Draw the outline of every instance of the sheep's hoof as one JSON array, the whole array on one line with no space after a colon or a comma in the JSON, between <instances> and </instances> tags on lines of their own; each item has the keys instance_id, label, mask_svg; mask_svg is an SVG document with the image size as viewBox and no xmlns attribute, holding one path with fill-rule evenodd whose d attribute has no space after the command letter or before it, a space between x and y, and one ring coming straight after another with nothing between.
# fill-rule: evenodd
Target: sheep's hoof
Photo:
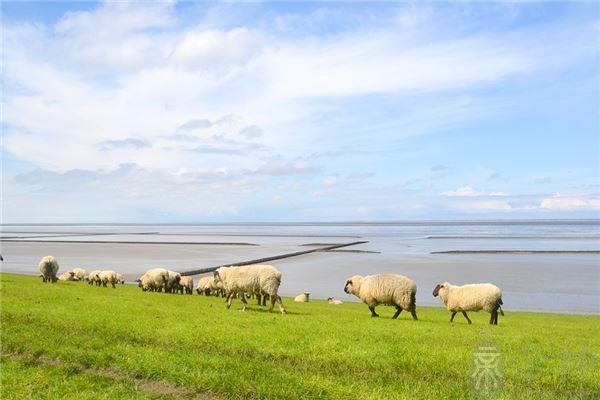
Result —
<instances>
[{"instance_id":1,"label":"sheep's hoof","mask_svg":"<svg viewBox=\"0 0 600 400\"><path fill-rule=\"evenodd\" d=\"M379 315L377 314L372 314L371 316L372 318L379 317Z\"/></svg>"}]
</instances>

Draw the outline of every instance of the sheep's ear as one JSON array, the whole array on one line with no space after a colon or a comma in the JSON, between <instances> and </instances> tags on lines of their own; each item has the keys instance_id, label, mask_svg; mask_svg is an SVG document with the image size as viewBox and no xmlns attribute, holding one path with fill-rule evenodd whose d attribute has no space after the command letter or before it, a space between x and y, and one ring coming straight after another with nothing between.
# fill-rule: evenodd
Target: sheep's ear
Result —
<instances>
[{"instance_id":1,"label":"sheep's ear","mask_svg":"<svg viewBox=\"0 0 600 400\"><path fill-rule=\"evenodd\" d=\"M352 280L347 280L346 283L346 285L351 284L352 284Z\"/></svg>"}]
</instances>

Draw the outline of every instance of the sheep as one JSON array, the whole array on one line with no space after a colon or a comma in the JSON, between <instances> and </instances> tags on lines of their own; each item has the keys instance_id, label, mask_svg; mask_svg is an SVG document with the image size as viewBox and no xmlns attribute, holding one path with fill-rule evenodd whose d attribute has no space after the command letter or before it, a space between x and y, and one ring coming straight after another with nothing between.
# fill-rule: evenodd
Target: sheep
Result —
<instances>
[{"instance_id":1,"label":"sheep","mask_svg":"<svg viewBox=\"0 0 600 400\"><path fill-rule=\"evenodd\" d=\"M77 279L78 280L84 280L86 271L84 270L86 269L78 268L74 268L72 271Z\"/></svg>"},{"instance_id":2,"label":"sheep","mask_svg":"<svg viewBox=\"0 0 600 400\"><path fill-rule=\"evenodd\" d=\"M181 294L185 293L191 295L193 292L193 278L189 276L185 276L181 278L179 282L179 289Z\"/></svg>"},{"instance_id":3,"label":"sheep","mask_svg":"<svg viewBox=\"0 0 600 400\"><path fill-rule=\"evenodd\" d=\"M98 274L98 278L101 283L103 287L107 287L107 284L110 283L114 289L116 287L115 285L119 282L118 275L115 271L108 270L106 271L102 271Z\"/></svg>"},{"instance_id":4,"label":"sheep","mask_svg":"<svg viewBox=\"0 0 600 400\"><path fill-rule=\"evenodd\" d=\"M413 320L417 320L416 309L416 285L414 281L402 275L389 274L374 275L364 276L356 275L347 280L344 289L345 292L356 296L366 304L371 312L371 317L376 317L380 316L375 312L375 307L381 304L395 306L397 311L391 319L396 319L404 309L410 311L412 316Z\"/></svg>"},{"instance_id":5,"label":"sheep","mask_svg":"<svg viewBox=\"0 0 600 400\"><path fill-rule=\"evenodd\" d=\"M58 280L65 281L74 281L79 279L76 279L74 273L71 271L69 271L62 274L58 277Z\"/></svg>"},{"instance_id":6,"label":"sheep","mask_svg":"<svg viewBox=\"0 0 600 400\"><path fill-rule=\"evenodd\" d=\"M432 293L434 297L439 296L442 301L446 306L447 310L453 312L450 321L452 323L457 312L461 311L464 316L470 325L472 322L465 311L476 311L484 310L491 313L489 324L498 325L498 309L503 316L504 313L500 306L503 304L501 289L494 285L489 283L471 284L460 286L453 285L447 282L444 282L437 285Z\"/></svg>"},{"instance_id":7,"label":"sheep","mask_svg":"<svg viewBox=\"0 0 600 400\"><path fill-rule=\"evenodd\" d=\"M204 294L205 296L211 295L218 296L224 294L223 286L221 282L216 283L213 276L206 276L200 278L196 287L196 292L200 295Z\"/></svg>"},{"instance_id":8,"label":"sheep","mask_svg":"<svg viewBox=\"0 0 600 400\"><path fill-rule=\"evenodd\" d=\"M178 291L179 287L179 283L181 278L181 274L177 272L169 270L167 270L168 272L168 280L166 288L166 292L171 293L175 293Z\"/></svg>"},{"instance_id":9,"label":"sheep","mask_svg":"<svg viewBox=\"0 0 600 400\"><path fill-rule=\"evenodd\" d=\"M98 283L98 274L102 271L98 270L93 270L95 271L91 271L87 278L88 283L89 285L93 285L94 283Z\"/></svg>"},{"instance_id":10,"label":"sheep","mask_svg":"<svg viewBox=\"0 0 600 400\"><path fill-rule=\"evenodd\" d=\"M280 297L277 292L281 283L281 272L270 265L248 265L250 266L230 267L220 267L214 273L214 279L216 283L222 282L223 287L228 294L227 303L227 308L231 308L232 297L239 293L264 293L269 295L271 299L271 305L268 312L272 312L274 306L277 301L281 314L286 313ZM247 303L245 297L241 296L242 304L245 311Z\"/></svg>"},{"instance_id":11,"label":"sheep","mask_svg":"<svg viewBox=\"0 0 600 400\"><path fill-rule=\"evenodd\" d=\"M51 256L45 256L40 260L39 264L39 268L43 282L49 282L56 283L58 279L57 274L59 269L59 265L55 257Z\"/></svg>"},{"instance_id":12,"label":"sheep","mask_svg":"<svg viewBox=\"0 0 600 400\"><path fill-rule=\"evenodd\" d=\"M338 305L340 305L344 303L340 300L332 298L334 297L329 297L327 300L329 304Z\"/></svg>"},{"instance_id":13,"label":"sheep","mask_svg":"<svg viewBox=\"0 0 600 400\"><path fill-rule=\"evenodd\" d=\"M117 283L124 284L125 282L122 276L122 274L118 273L117 274Z\"/></svg>"},{"instance_id":14,"label":"sheep","mask_svg":"<svg viewBox=\"0 0 600 400\"><path fill-rule=\"evenodd\" d=\"M295 297L294 301L297 302L309 302L309 297L310 293L307 292L303 292L305 293L299 295Z\"/></svg>"},{"instance_id":15,"label":"sheep","mask_svg":"<svg viewBox=\"0 0 600 400\"><path fill-rule=\"evenodd\" d=\"M166 292L167 285L169 278L169 273L167 269L161 268L155 268L148 271L138 279L138 286L144 291L156 291L160 292L164 288Z\"/></svg>"}]
</instances>

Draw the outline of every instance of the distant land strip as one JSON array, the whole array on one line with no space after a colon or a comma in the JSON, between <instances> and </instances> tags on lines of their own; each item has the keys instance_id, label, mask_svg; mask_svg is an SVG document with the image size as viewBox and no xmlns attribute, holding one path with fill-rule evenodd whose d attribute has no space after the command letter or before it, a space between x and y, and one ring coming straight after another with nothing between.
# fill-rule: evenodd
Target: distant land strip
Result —
<instances>
[{"instance_id":1,"label":"distant land strip","mask_svg":"<svg viewBox=\"0 0 600 400\"><path fill-rule=\"evenodd\" d=\"M257 264L271 261L303 255L321 251L325 251L362 244L368 243L368 241L359 241L355 242L340 244L303 251L284 254L257 259L246 261L225 264L217 266L182 272L181 273L182 276L187 276L213 272L220 267L237 266L241 266Z\"/></svg>"},{"instance_id":2,"label":"distant land strip","mask_svg":"<svg viewBox=\"0 0 600 400\"><path fill-rule=\"evenodd\" d=\"M259 246L258 244L248 243L224 242L168 242L162 241L158 242L146 241L109 241L91 240L87 241L79 240L29 240L25 239L21 240L4 239L0 239L0 242L23 243L58 243L81 244L131 244L138 245L136 244L147 245L191 245L227 245L250 246Z\"/></svg>"},{"instance_id":3,"label":"distant land strip","mask_svg":"<svg viewBox=\"0 0 600 400\"><path fill-rule=\"evenodd\" d=\"M45 232L23 231L0 231L0 234L29 234L52 235L56 235L50 237L71 236L117 235L148 235L171 236L197 236L250 237L269 237L312 238L340 238L359 239L363 237L354 235L335 235L285 234L281 234L233 233L192 233L177 232L173 233L163 232L107 232ZM3 238L16 238L18 237L5 237ZM35 236L27 236L31 238Z\"/></svg>"},{"instance_id":4,"label":"distant land strip","mask_svg":"<svg viewBox=\"0 0 600 400\"><path fill-rule=\"evenodd\" d=\"M560 239L558 240L567 239L600 239L600 236L596 235L582 236L528 236L501 236L497 235L495 236L491 235L471 236L459 236L448 235L444 236L429 236L425 239Z\"/></svg>"},{"instance_id":5,"label":"distant land strip","mask_svg":"<svg viewBox=\"0 0 600 400\"><path fill-rule=\"evenodd\" d=\"M159 234L159 232L118 232L120 233L112 232L59 232L37 231L0 231L0 234L6 234L4 233L15 234L33 234L56 235L64 236L71 235L93 236L96 235L144 235Z\"/></svg>"},{"instance_id":6,"label":"distant land strip","mask_svg":"<svg viewBox=\"0 0 600 400\"><path fill-rule=\"evenodd\" d=\"M446 251L434 251L429 254L600 254L600 250L450 250Z\"/></svg>"}]
</instances>

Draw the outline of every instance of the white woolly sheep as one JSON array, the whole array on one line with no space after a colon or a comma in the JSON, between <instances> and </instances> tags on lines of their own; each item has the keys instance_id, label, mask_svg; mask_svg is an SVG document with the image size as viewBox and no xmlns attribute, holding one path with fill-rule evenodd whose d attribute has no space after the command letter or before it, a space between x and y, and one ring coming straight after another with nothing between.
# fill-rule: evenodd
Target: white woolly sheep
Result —
<instances>
[{"instance_id":1,"label":"white woolly sheep","mask_svg":"<svg viewBox=\"0 0 600 400\"><path fill-rule=\"evenodd\" d=\"M343 303L343 301L336 299L332 298L334 297L329 297L327 300L329 304L338 305L344 304Z\"/></svg>"},{"instance_id":2,"label":"white woolly sheep","mask_svg":"<svg viewBox=\"0 0 600 400\"><path fill-rule=\"evenodd\" d=\"M444 282L437 285L432 293L434 297L439 296L442 301L446 306L447 310L453 312L450 321L451 323L456 315L460 310L470 325L472 323L466 312L471 311L478 312L476 311L484 310L491 313L489 324L498 325L498 309L503 316L502 303L502 292L497 286L488 283L474 284L469 284L461 286L457 286Z\"/></svg>"},{"instance_id":3,"label":"white woolly sheep","mask_svg":"<svg viewBox=\"0 0 600 400\"><path fill-rule=\"evenodd\" d=\"M392 318L396 319L400 314L404 310L410 311L412 316L413 320L417 320L416 309L416 285L414 281L402 275L390 274L364 276L356 275L347 280L344 289L345 292L355 295L369 307L372 317L376 317L380 316L375 312L375 307L381 304L386 305L395 306L397 311Z\"/></svg>"},{"instance_id":4,"label":"white woolly sheep","mask_svg":"<svg viewBox=\"0 0 600 400\"><path fill-rule=\"evenodd\" d=\"M107 287L108 282L109 283L111 284L114 289L119 281L118 279L118 275L115 271L107 270L105 271L101 271L98 275L98 277L103 287Z\"/></svg>"},{"instance_id":5,"label":"white woolly sheep","mask_svg":"<svg viewBox=\"0 0 600 400\"><path fill-rule=\"evenodd\" d=\"M185 293L191 295L193 292L193 278L190 276L182 276L179 282L179 290L181 294Z\"/></svg>"},{"instance_id":6,"label":"white woolly sheep","mask_svg":"<svg viewBox=\"0 0 600 400\"><path fill-rule=\"evenodd\" d=\"M212 295L217 296L224 295L224 291L223 287L222 282L216 283L213 276L205 276L200 278L196 287L196 292L200 295L204 294L205 296Z\"/></svg>"},{"instance_id":7,"label":"white woolly sheep","mask_svg":"<svg viewBox=\"0 0 600 400\"><path fill-rule=\"evenodd\" d=\"M55 257L51 256L45 256L40 260L39 264L39 268L44 283L45 282L49 282L56 283L58 279L57 274L59 269L59 265Z\"/></svg>"},{"instance_id":8,"label":"white woolly sheep","mask_svg":"<svg viewBox=\"0 0 600 400\"><path fill-rule=\"evenodd\" d=\"M271 305L268 312L272 312L276 301L282 314L286 313L280 297L277 292L281 283L281 272L270 265L248 265L250 266L230 267L222 267L217 269L214 273L214 278L216 283L222 282L223 287L228 294L227 303L227 308L230 308L232 299L236 294L251 293L264 293L269 295L271 299ZM239 296L243 303L243 310L245 310L247 304L245 296Z\"/></svg>"},{"instance_id":9,"label":"white woolly sheep","mask_svg":"<svg viewBox=\"0 0 600 400\"><path fill-rule=\"evenodd\" d=\"M307 292L303 292L305 293L299 295L295 297L294 301L297 302L309 302L309 297L310 293Z\"/></svg>"},{"instance_id":10,"label":"white woolly sheep","mask_svg":"<svg viewBox=\"0 0 600 400\"><path fill-rule=\"evenodd\" d=\"M93 285L94 283L99 284L99 279L98 274L102 271L98 270L95 270L90 272L86 279L87 280L89 285Z\"/></svg>"},{"instance_id":11,"label":"white woolly sheep","mask_svg":"<svg viewBox=\"0 0 600 400\"><path fill-rule=\"evenodd\" d=\"M84 270L86 269L78 268L74 268L72 271L77 279L78 280L84 280L86 271Z\"/></svg>"},{"instance_id":12,"label":"white woolly sheep","mask_svg":"<svg viewBox=\"0 0 600 400\"><path fill-rule=\"evenodd\" d=\"M138 286L144 291L156 291L160 292L164 288L166 293L167 284L169 279L169 273L167 269L161 268L156 268L147 271L143 276L138 279Z\"/></svg>"},{"instance_id":13,"label":"white woolly sheep","mask_svg":"<svg viewBox=\"0 0 600 400\"><path fill-rule=\"evenodd\" d=\"M122 274L118 273L117 274L117 283L124 284L125 282L122 276Z\"/></svg>"},{"instance_id":14,"label":"white woolly sheep","mask_svg":"<svg viewBox=\"0 0 600 400\"><path fill-rule=\"evenodd\" d=\"M76 279L74 273L71 271L69 271L62 274L58 277L58 280L63 281L74 281L79 279Z\"/></svg>"}]
</instances>

